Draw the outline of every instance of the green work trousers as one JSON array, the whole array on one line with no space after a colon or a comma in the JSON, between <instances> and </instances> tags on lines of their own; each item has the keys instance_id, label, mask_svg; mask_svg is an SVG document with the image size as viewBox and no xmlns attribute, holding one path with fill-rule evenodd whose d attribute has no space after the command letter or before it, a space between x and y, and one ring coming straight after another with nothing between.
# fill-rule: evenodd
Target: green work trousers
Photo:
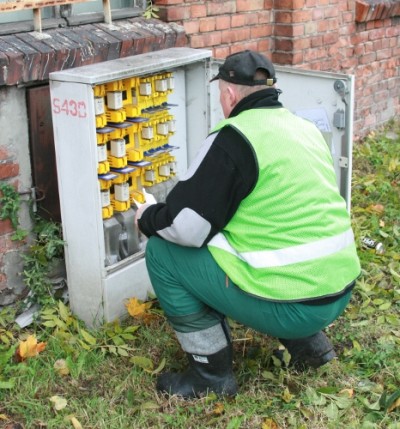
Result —
<instances>
[{"instance_id":1,"label":"green work trousers","mask_svg":"<svg viewBox=\"0 0 400 429\"><path fill-rule=\"evenodd\" d=\"M151 237L148 241L146 251L146 264L153 287L160 304L173 328L179 332L193 332L206 329L219 323L227 317L255 330L273 337L288 339L295 339L309 336L321 330L337 319L347 306L351 295L351 291L334 302L321 305L307 305L302 303L276 302L266 300L247 294L237 287L217 265L207 247L197 248L183 247L156 237Z\"/></svg>"}]
</instances>

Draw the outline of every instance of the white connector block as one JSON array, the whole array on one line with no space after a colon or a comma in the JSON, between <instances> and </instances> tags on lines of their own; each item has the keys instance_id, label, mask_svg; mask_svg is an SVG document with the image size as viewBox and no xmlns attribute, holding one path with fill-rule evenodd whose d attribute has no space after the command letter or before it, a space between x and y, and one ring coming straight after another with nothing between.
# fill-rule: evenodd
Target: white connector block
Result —
<instances>
[{"instance_id":1,"label":"white connector block","mask_svg":"<svg viewBox=\"0 0 400 429\"><path fill-rule=\"evenodd\" d=\"M122 108L123 107L123 103L122 92L120 91L117 91L113 92L107 92L107 105L109 109L118 110Z\"/></svg>"},{"instance_id":2,"label":"white connector block","mask_svg":"<svg viewBox=\"0 0 400 429\"><path fill-rule=\"evenodd\" d=\"M126 154L126 144L125 140L121 138L122 139L115 139L110 141L110 151L112 156L120 158L125 156Z\"/></svg>"}]
</instances>

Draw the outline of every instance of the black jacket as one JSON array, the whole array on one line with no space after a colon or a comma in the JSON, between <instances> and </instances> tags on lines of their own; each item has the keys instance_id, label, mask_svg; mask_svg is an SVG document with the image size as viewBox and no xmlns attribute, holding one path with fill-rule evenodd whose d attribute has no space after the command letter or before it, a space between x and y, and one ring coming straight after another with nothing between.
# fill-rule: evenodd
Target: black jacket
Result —
<instances>
[{"instance_id":1,"label":"black jacket","mask_svg":"<svg viewBox=\"0 0 400 429\"><path fill-rule=\"evenodd\" d=\"M165 203L158 203L147 208L138 223L140 229L147 237L155 235L180 245L192 247L200 247L205 244L228 223L236 211L241 201L251 192L257 181L258 175L258 168L256 159L251 146L245 137L232 127L226 126L217 133L210 134L204 142L200 151L186 172L168 195ZM262 108L278 108L282 106L278 99L280 91L273 88L269 88L249 95L239 102L232 111L230 118L246 110Z\"/></svg>"}]
</instances>

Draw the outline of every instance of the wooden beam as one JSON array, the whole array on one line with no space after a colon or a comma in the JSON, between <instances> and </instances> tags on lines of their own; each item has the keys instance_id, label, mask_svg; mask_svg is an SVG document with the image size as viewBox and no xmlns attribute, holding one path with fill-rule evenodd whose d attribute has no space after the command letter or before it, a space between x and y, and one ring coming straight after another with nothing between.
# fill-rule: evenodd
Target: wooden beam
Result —
<instances>
[{"instance_id":1,"label":"wooden beam","mask_svg":"<svg viewBox=\"0 0 400 429\"><path fill-rule=\"evenodd\" d=\"M33 15L34 31L42 32L41 14L41 10L40 8L37 8L33 9Z\"/></svg>"},{"instance_id":2,"label":"wooden beam","mask_svg":"<svg viewBox=\"0 0 400 429\"><path fill-rule=\"evenodd\" d=\"M16 0L12 1L0 2L0 12L10 12L29 9L39 9L39 8L55 6L69 4L85 2L90 1L97 1L95 0Z\"/></svg>"},{"instance_id":3,"label":"wooden beam","mask_svg":"<svg viewBox=\"0 0 400 429\"><path fill-rule=\"evenodd\" d=\"M106 24L111 24L112 22L111 11L110 0L103 0L103 6L104 20Z\"/></svg>"}]
</instances>

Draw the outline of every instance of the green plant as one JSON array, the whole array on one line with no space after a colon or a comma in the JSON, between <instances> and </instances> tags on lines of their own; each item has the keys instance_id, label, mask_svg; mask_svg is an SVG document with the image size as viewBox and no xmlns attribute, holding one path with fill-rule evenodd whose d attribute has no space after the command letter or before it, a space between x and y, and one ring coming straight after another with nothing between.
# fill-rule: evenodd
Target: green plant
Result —
<instances>
[{"instance_id":1,"label":"green plant","mask_svg":"<svg viewBox=\"0 0 400 429\"><path fill-rule=\"evenodd\" d=\"M160 17L158 15L159 9L157 6L153 5L153 1L152 0L148 0L148 4L143 14L144 18L148 19L152 18L156 18Z\"/></svg>"},{"instance_id":2,"label":"green plant","mask_svg":"<svg viewBox=\"0 0 400 429\"><path fill-rule=\"evenodd\" d=\"M29 300L38 304L45 305L53 300L51 285L47 276L51 267L51 264L55 259L62 258L64 253L64 242L62 239L61 225L58 223L50 222L36 216L33 231L36 235L36 238L25 254L21 255L24 261L24 269L23 274L24 282L30 290Z\"/></svg>"},{"instance_id":3,"label":"green plant","mask_svg":"<svg viewBox=\"0 0 400 429\"><path fill-rule=\"evenodd\" d=\"M28 232L24 230L19 227L19 213L21 200L19 194L14 187L6 183L0 183L0 219L2 220L9 219L14 229L14 233L11 237L12 240L21 240L27 236Z\"/></svg>"}]
</instances>

